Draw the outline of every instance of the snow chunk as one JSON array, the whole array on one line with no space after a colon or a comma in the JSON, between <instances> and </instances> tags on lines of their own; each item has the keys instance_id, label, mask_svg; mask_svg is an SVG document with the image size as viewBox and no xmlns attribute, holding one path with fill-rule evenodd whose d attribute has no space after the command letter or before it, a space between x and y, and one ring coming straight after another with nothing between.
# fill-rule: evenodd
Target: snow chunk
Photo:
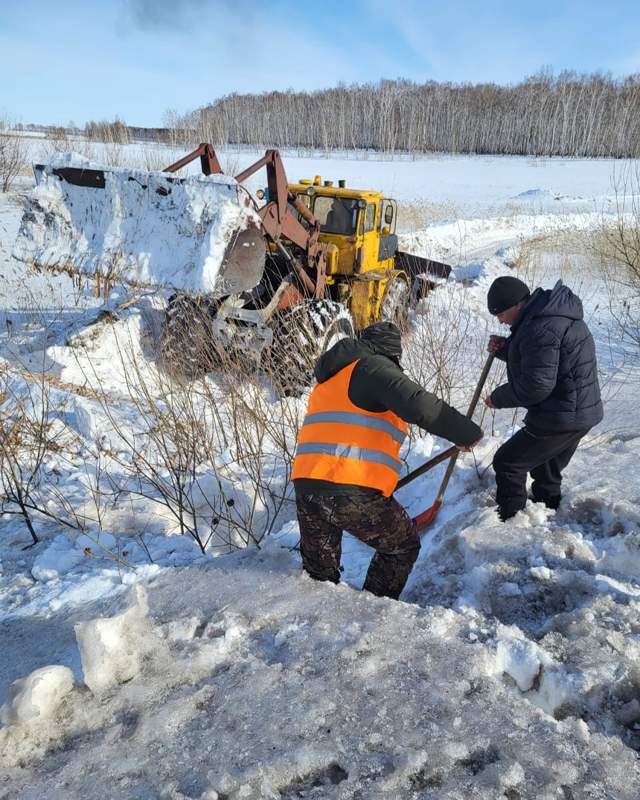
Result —
<instances>
[{"instance_id":1,"label":"snow chunk","mask_svg":"<svg viewBox=\"0 0 640 800\"><path fill-rule=\"evenodd\" d=\"M527 695L527 699L548 714L553 715L558 708L571 699L575 691L576 678L572 679L548 653L534 642L525 638L524 634L515 626L498 626L498 640L496 656L497 669L511 676L520 690Z\"/></svg>"},{"instance_id":2,"label":"snow chunk","mask_svg":"<svg viewBox=\"0 0 640 800\"><path fill-rule=\"evenodd\" d=\"M500 669L510 675L516 683L519 689L524 692L529 691L533 686L540 673L542 664L539 648L532 642L510 632L510 628L505 630L498 642L496 657Z\"/></svg>"},{"instance_id":3,"label":"snow chunk","mask_svg":"<svg viewBox=\"0 0 640 800\"><path fill-rule=\"evenodd\" d=\"M124 612L109 618L100 618L78 624L74 627L80 652L85 684L94 694L98 695L119 684L129 681L139 673L142 659L151 646L151 632L148 616L148 609L146 593L143 587L137 586L135 590L135 602Z\"/></svg>"},{"instance_id":4,"label":"snow chunk","mask_svg":"<svg viewBox=\"0 0 640 800\"><path fill-rule=\"evenodd\" d=\"M35 559L30 572L36 581L45 582L53 580L68 572L80 563L84 557L82 550L75 547L70 537L65 534L56 537L50 545L40 554Z\"/></svg>"},{"instance_id":5,"label":"snow chunk","mask_svg":"<svg viewBox=\"0 0 640 800\"><path fill-rule=\"evenodd\" d=\"M541 581L548 581L552 579L553 574L551 570L546 566L534 566L529 569L529 574L535 579Z\"/></svg>"},{"instance_id":6,"label":"snow chunk","mask_svg":"<svg viewBox=\"0 0 640 800\"><path fill-rule=\"evenodd\" d=\"M0 710L0 721L5 725L9 725L25 723L33 725L53 715L66 695L72 691L74 684L73 672L67 667L58 665L52 665L37 669L24 678L15 681L10 687L7 701Z\"/></svg>"}]
</instances>

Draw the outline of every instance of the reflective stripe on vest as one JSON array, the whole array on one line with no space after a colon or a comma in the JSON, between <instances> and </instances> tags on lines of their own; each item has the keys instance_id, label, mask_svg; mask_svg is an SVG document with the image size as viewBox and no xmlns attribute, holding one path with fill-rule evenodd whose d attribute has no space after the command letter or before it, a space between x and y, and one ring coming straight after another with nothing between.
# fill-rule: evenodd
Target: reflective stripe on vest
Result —
<instances>
[{"instance_id":1,"label":"reflective stripe on vest","mask_svg":"<svg viewBox=\"0 0 640 800\"><path fill-rule=\"evenodd\" d=\"M384 464L399 474L401 470L401 462L381 451L355 447L343 444L301 443L297 449L297 453L302 455L317 454L323 454L355 459L362 461L380 464Z\"/></svg>"},{"instance_id":2,"label":"reflective stripe on vest","mask_svg":"<svg viewBox=\"0 0 640 800\"><path fill-rule=\"evenodd\" d=\"M333 422L340 424L350 424L385 432L391 436L398 442L402 444L406 436L405 432L388 421L383 419L372 417L361 413L347 412L317 412L306 416L302 425Z\"/></svg>"},{"instance_id":3,"label":"reflective stripe on vest","mask_svg":"<svg viewBox=\"0 0 640 800\"><path fill-rule=\"evenodd\" d=\"M393 412L368 412L352 403L348 396L350 378L359 361L354 361L326 381L316 386L309 397L307 413L300 431L291 479L305 478L321 480L338 484L349 484L375 488L388 497L395 489L401 468L399 450L408 430L407 424Z\"/></svg>"}]
</instances>

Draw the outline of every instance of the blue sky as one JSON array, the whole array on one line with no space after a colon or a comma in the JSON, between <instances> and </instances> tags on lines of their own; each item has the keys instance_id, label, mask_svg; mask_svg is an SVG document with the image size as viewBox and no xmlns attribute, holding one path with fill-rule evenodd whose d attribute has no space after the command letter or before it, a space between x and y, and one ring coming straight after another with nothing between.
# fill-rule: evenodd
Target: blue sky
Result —
<instances>
[{"instance_id":1,"label":"blue sky","mask_svg":"<svg viewBox=\"0 0 640 800\"><path fill-rule=\"evenodd\" d=\"M0 110L22 122L63 124L119 116L132 125L161 125L165 110L189 111L228 93L278 89L311 90L343 83L402 77L421 82L428 80L514 83L544 67L608 72L616 77L640 71L640 4L638 0L527 2L420 0L268 0L0 0Z\"/></svg>"}]
</instances>

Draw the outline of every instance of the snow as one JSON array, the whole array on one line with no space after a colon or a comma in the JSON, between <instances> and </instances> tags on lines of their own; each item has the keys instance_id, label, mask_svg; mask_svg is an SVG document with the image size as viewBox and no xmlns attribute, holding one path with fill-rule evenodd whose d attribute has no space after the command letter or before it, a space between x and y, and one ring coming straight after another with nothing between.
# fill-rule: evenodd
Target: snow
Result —
<instances>
[{"instance_id":1,"label":"snow","mask_svg":"<svg viewBox=\"0 0 640 800\"><path fill-rule=\"evenodd\" d=\"M144 644L150 638L147 623L147 602L145 589L138 585L134 603L126 611L109 618L100 618L76 624L75 631L81 658L84 684L97 696L108 689L131 680L139 673L141 663L146 651L152 649L151 643Z\"/></svg>"},{"instance_id":2,"label":"snow","mask_svg":"<svg viewBox=\"0 0 640 800\"><path fill-rule=\"evenodd\" d=\"M238 454L233 430L254 436L250 417L234 417L228 406L229 387L214 374L198 389L197 416L228 443L198 477L192 496L203 532L214 535L205 554L148 487L138 495L125 481L131 441L150 436L144 408L130 396L139 384L158 394L165 384L152 345L165 300L142 290L129 305L118 288L108 307L116 316L95 321L100 302L65 276L43 276L8 258L21 216L18 196L0 197L0 271L3 275L0 356L16 396L28 396L29 376L44 365L52 379L56 441L66 444L47 467L85 524L80 532L38 518L39 545L24 551L30 537L14 514L0 517L0 704L0 797L31 798L311 798L377 800L427 798L636 800L640 794L640 578L640 423L637 416L638 352L617 337L606 288L586 253L572 243L561 277L580 293L597 343L606 419L584 439L567 471L563 504L557 513L533 503L505 525L495 516L491 464L494 451L518 426L521 416L477 410L486 435L473 454L462 453L437 521L429 531L400 603L360 592L372 550L345 534L341 585L316 584L301 572L295 511L289 495L277 509ZM579 237L596 227L611 205L612 162L545 159L442 157L394 160L284 156L292 177L317 174L381 188L405 201L442 203L443 214L426 228L402 232L405 249L453 261L456 279L445 282L415 314L402 363L425 382L433 376L434 340L448 345L453 355L443 387L465 408L484 360L487 335L500 332L486 311L485 290L535 243L533 281L551 287L561 272L563 236ZM269 387L238 378L243 403L265 415L291 445L305 398L278 400ZM434 501L444 465L397 492L412 516ZM276 496L287 481L276 439L261 440L264 475ZM403 454L409 471L448 444L414 430ZM271 531L260 545L233 550L223 542L243 542L238 521L249 512L253 532ZM102 468L121 490L105 494L97 510L91 490ZM488 383L502 380L496 363ZM240 168L256 155L239 153Z\"/></svg>"},{"instance_id":3,"label":"snow","mask_svg":"<svg viewBox=\"0 0 640 800\"><path fill-rule=\"evenodd\" d=\"M9 689L7 700L0 710L0 721L7 726L23 724L36 725L54 714L65 697L72 691L74 683L73 673L68 667L51 665L37 669L24 678L14 682Z\"/></svg>"},{"instance_id":4,"label":"snow","mask_svg":"<svg viewBox=\"0 0 640 800\"><path fill-rule=\"evenodd\" d=\"M72 153L50 159L31 195L14 250L14 257L28 265L35 264L44 269L68 270L71 264L77 273L125 280L132 284L168 287L227 294L229 280L233 285L235 276L225 279L223 264L226 249L234 235L256 221L257 217L233 178L217 175L176 178L168 174L105 167ZM104 171L104 188L77 186L59 178L53 170L69 167Z\"/></svg>"},{"instance_id":5,"label":"snow","mask_svg":"<svg viewBox=\"0 0 640 800\"><path fill-rule=\"evenodd\" d=\"M109 780L110 797L144 796L177 790L187 797L201 797L212 791L232 797L290 797L318 786L317 796L349 796L360 787L371 797L407 797L419 790L437 789L443 796L467 788L478 797L520 786L527 796L543 796L564 781L571 785L598 784L606 773L608 786L624 793L624 783L633 774L635 757L614 739L582 729L580 737L567 735L567 727L515 695L507 683L490 677L496 661L491 641L480 644L465 637L469 618L442 608L424 608L367 597L345 586L323 587L292 571L293 556L269 546L259 559L245 554L218 560L204 568L185 568L177 574L163 573L148 585L150 621L165 641L149 652L141 673L95 700L76 689L57 732L57 742L83 740L81 769L58 757L56 781L77 796L90 796L97 781ZM9 761L27 758L44 795L53 787L52 779L38 773L38 752L55 743L34 736L25 741L10 727L4 730ZM141 753L154 760L153 774L139 768Z\"/></svg>"},{"instance_id":6,"label":"snow","mask_svg":"<svg viewBox=\"0 0 640 800\"><path fill-rule=\"evenodd\" d=\"M54 580L67 573L91 556L99 555L101 550L109 552L116 546L116 540L112 535L103 532L97 537L85 535L71 536L67 534L56 536L48 547L36 556L31 571L31 575L35 580L43 582Z\"/></svg>"}]
</instances>

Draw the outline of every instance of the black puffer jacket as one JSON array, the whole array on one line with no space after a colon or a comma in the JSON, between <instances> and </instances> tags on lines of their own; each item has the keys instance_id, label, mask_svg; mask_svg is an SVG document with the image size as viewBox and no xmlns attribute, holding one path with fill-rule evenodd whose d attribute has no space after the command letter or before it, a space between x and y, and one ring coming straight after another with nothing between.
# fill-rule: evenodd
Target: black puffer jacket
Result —
<instances>
[{"instance_id":1,"label":"black puffer jacket","mask_svg":"<svg viewBox=\"0 0 640 800\"><path fill-rule=\"evenodd\" d=\"M598 380L594 340L583 319L583 310L581 300L559 281L553 290L537 289L514 323L511 334L503 348L496 355L507 362L508 383L493 390L492 399L497 408L525 407L528 411L525 420L526 426L534 432L553 433L586 430L600 422L603 416L603 411Z\"/></svg>"},{"instance_id":2,"label":"black puffer jacket","mask_svg":"<svg viewBox=\"0 0 640 800\"><path fill-rule=\"evenodd\" d=\"M326 381L352 362L360 360L352 373L348 392L349 400L358 407L371 412L392 411L408 423L417 425L430 433L447 439L457 445L466 446L475 443L484 434L480 427L443 401L429 393L405 375L399 365L399 334L397 343L390 337L380 336L381 325L374 333L379 334L366 339L343 339L320 357L315 368L315 376L319 383ZM295 483L297 490L317 491L322 490L336 492L339 485L312 479L297 479ZM358 487L361 491L370 492L375 490Z\"/></svg>"}]
</instances>

